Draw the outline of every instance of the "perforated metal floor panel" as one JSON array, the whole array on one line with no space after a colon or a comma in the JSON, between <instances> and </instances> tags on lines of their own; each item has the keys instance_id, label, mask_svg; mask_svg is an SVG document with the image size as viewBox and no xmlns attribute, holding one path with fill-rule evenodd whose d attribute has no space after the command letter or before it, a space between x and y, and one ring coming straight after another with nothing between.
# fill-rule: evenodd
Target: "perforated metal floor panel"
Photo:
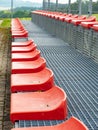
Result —
<instances>
[{"instance_id":1,"label":"perforated metal floor panel","mask_svg":"<svg viewBox=\"0 0 98 130\"><path fill-rule=\"evenodd\" d=\"M41 55L45 58L47 62L47 66L53 70L55 78L55 83L59 86L64 89L67 95L68 103L68 118L73 115L85 123L89 129L90 130L98 130L98 64L92 61L92 59L81 54L69 46L61 40L59 39L57 39L48 34L32 23L28 21L28 25L25 21L23 22L27 29L30 30L30 37L32 36L37 45L39 50L41 51ZM64 121L59 121L55 120L57 121L20 121L15 123L15 127L26 127L50 125L54 125L62 122ZM43 34L42 37L37 37L41 31ZM38 31L36 32L39 32L35 34L33 31L33 29ZM45 37L43 37L44 33L45 35ZM48 40L47 42L47 38L48 36ZM31 28L30 28L32 26L32 31ZM51 44L50 42L51 40Z\"/></svg>"}]
</instances>

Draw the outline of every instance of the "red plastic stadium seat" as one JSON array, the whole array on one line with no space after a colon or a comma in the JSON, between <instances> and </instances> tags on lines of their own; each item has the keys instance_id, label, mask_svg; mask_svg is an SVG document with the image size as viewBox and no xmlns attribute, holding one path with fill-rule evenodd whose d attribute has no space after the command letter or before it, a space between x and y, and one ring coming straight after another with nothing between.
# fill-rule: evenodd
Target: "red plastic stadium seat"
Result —
<instances>
[{"instance_id":1,"label":"red plastic stadium seat","mask_svg":"<svg viewBox=\"0 0 98 130\"><path fill-rule=\"evenodd\" d=\"M85 124L76 118L75 117L71 117L71 118L64 122L60 124L52 126L45 126L35 127L21 128L14 128L11 130L89 130L85 125Z\"/></svg>"},{"instance_id":2,"label":"red plastic stadium seat","mask_svg":"<svg viewBox=\"0 0 98 130\"><path fill-rule=\"evenodd\" d=\"M78 25L82 22L92 22L96 21L96 17L95 16L91 16L91 17L84 19L80 19L72 20L72 22L74 25Z\"/></svg>"},{"instance_id":3,"label":"red plastic stadium seat","mask_svg":"<svg viewBox=\"0 0 98 130\"><path fill-rule=\"evenodd\" d=\"M50 89L46 91L42 92L31 92L19 93L15 93L11 94L11 107L10 118L12 122L15 122L17 120L58 120L65 119L67 116L67 99L66 93L60 88L55 86Z\"/></svg>"},{"instance_id":4,"label":"red plastic stadium seat","mask_svg":"<svg viewBox=\"0 0 98 130\"><path fill-rule=\"evenodd\" d=\"M93 25L92 28L96 31L98 31L98 25Z\"/></svg>"},{"instance_id":5,"label":"red plastic stadium seat","mask_svg":"<svg viewBox=\"0 0 98 130\"><path fill-rule=\"evenodd\" d=\"M60 21L65 22L65 19L68 18L72 17L72 14L67 14L67 15L59 18L59 20L62 20Z\"/></svg>"},{"instance_id":6,"label":"red plastic stadium seat","mask_svg":"<svg viewBox=\"0 0 98 130\"><path fill-rule=\"evenodd\" d=\"M23 47L28 46L34 43L34 41L30 40L23 42L12 42L12 47Z\"/></svg>"},{"instance_id":7,"label":"red plastic stadium seat","mask_svg":"<svg viewBox=\"0 0 98 130\"><path fill-rule=\"evenodd\" d=\"M85 28L89 28L88 29L92 27L93 25L97 25L98 24L97 20L96 22L81 22L81 26Z\"/></svg>"},{"instance_id":8,"label":"red plastic stadium seat","mask_svg":"<svg viewBox=\"0 0 98 130\"><path fill-rule=\"evenodd\" d=\"M46 64L46 60L44 58L40 57L39 58L33 61L17 62L12 62L12 70L11 68L12 74L23 73L30 73L37 72L43 69L44 67L45 69Z\"/></svg>"},{"instance_id":9,"label":"red plastic stadium seat","mask_svg":"<svg viewBox=\"0 0 98 130\"><path fill-rule=\"evenodd\" d=\"M11 52L14 53L22 53L34 51L36 48L36 44L32 43L34 44L30 44L29 46L23 47L12 47L12 48Z\"/></svg>"},{"instance_id":10,"label":"red plastic stadium seat","mask_svg":"<svg viewBox=\"0 0 98 130\"><path fill-rule=\"evenodd\" d=\"M47 90L54 86L54 78L53 73L50 69L46 68L44 68L44 69L38 72L33 73L19 74L12 74L11 77L11 90L12 92L23 91L33 91L42 90L44 90L42 91Z\"/></svg>"},{"instance_id":11,"label":"red plastic stadium seat","mask_svg":"<svg viewBox=\"0 0 98 130\"><path fill-rule=\"evenodd\" d=\"M19 61L17 62L22 61L30 61L35 60L40 57L40 51L36 49L37 50L31 51L33 52L20 53L12 53L12 62L15 61Z\"/></svg>"},{"instance_id":12,"label":"red plastic stadium seat","mask_svg":"<svg viewBox=\"0 0 98 130\"><path fill-rule=\"evenodd\" d=\"M68 14L64 15L60 15L57 20L59 20L63 22L64 22L64 21L66 17L71 17L71 14L66 15Z\"/></svg>"},{"instance_id":13,"label":"red plastic stadium seat","mask_svg":"<svg viewBox=\"0 0 98 130\"><path fill-rule=\"evenodd\" d=\"M73 15L70 17L66 17L65 20L66 22L70 23L73 19L78 18L78 15Z\"/></svg>"},{"instance_id":14,"label":"red plastic stadium seat","mask_svg":"<svg viewBox=\"0 0 98 130\"><path fill-rule=\"evenodd\" d=\"M17 18L13 19L12 18L11 25L12 38L28 38L28 32L24 27L20 20Z\"/></svg>"},{"instance_id":15,"label":"red plastic stadium seat","mask_svg":"<svg viewBox=\"0 0 98 130\"><path fill-rule=\"evenodd\" d=\"M28 32L25 30L21 31L13 31L12 34L12 38L28 38Z\"/></svg>"}]
</instances>

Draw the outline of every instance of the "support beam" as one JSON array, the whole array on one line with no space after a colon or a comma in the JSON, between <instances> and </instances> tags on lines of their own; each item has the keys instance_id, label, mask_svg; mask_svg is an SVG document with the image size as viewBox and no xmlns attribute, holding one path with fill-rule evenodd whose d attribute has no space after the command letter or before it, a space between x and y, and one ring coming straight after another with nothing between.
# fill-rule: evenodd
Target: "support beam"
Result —
<instances>
[{"instance_id":1,"label":"support beam","mask_svg":"<svg viewBox=\"0 0 98 130\"><path fill-rule=\"evenodd\" d=\"M50 0L48 0L48 10L50 10Z\"/></svg>"},{"instance_id":2,"label":"support beam","mask_svg":"<svg viewBox=\"0 0 98 130\"><path fill-rule=\"evenodd\" d=\"M59 10L58 9L58 0L56 0L56 4L55 11Z\"/></svg>"},{"instance_id":3,"label":"support beam","mask_svg":"<svg viewBox=\"0 0 98 130\"><path fill-rule=\"evenodd\" d=\"M13 0L11 0L11 20L13 17Z\"/></svg>"},{"instance_id":4,"label":"support beam","mask_svg":"<svg viewBox=\"0 0 98 130\"><path fill-rule=\"evenodd\" d=\"M83 14L82 13L82 0L78 0L78 5L79 15Z\"/></svg>"},{"instance_id":5,"label":"support beam","mask_svg":"<svg viewBox=\"0 0 98 130\"><path fill-rule=\"evenodd\" d=\"M92 0L89 0L88 11L89 16L93 15L92 14Z\"/></svg>"},{"instance_id":6,"label":"support beam","mask_svg":"<svg viewBox=\"0 0 98 130\"><path fill-rule=\"evenodd\" d=\"M45 10L45 0L43 0L43 10Z\"/></svg>"},{"instance_id":7,"label":"support beam","mask_svg":"<svg viewBox=\"0 0 98 130\"><path fill-rule=\"evenodd\" d=\"M68 13L71 13L71 0L69 0L68 5Z\"/></svg>"}]
</instances>

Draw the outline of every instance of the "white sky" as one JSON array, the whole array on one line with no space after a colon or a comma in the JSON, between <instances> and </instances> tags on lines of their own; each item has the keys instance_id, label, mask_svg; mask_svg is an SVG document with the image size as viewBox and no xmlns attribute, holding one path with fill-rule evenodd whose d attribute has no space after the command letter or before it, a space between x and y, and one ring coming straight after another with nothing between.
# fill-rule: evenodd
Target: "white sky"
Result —
<instances>
[{"instance_id":1,"label":"white sky","mask_svg":"<svg viewBox=\"0 0 98 130\"><path fill-rule=\"evenodd\" d=\"M25 1L29 1L33 2L42 3L44 1L42 0L22 0ZM61 3L68 3L69 0L58 0L60 4ZM71 0L71 3L75 2L77 0ZM50 0L54 2L57 0ZM94 2L98 0L93 0L93 2ZM89 1L90 0L88 0L88 1Z\"/></svg>"},{"instance_id":2,"label":"white sky","mask_svg":"<svg viewBox=\"0 0 98 130\"><path fill-rule=\"evenodd\" d=\"M22 0L24 1L28 1L33 2L42 3L43 0Z\"/></svg>"}]
</instances>

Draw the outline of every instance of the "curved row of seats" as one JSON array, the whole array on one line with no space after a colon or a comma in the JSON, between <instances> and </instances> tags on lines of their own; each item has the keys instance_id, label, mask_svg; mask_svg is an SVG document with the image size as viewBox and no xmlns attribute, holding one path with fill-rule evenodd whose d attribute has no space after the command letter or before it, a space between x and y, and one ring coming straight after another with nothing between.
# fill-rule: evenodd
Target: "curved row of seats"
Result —
<instances>
[{"instance_id":1,"label":"curved row of seats","mask_svg":"<svg viewBox=\"0 0 98 130\"><path fill-rule=\"evenodd\" d=\"M38 10L32 12L32 22L33 22L39 26L43 28L53 35L55 35L63 40L67 43L73 48L77 50L81 53L86 55L87 56L88 56L93 60L98 63L98 44L97 45L98 37L98 21L97 21L95 16L90 16L88 17L84 15L80 16L76 14L73 14L75 15L60 12L56 12L40 10L36 11Z\"/></svg>"},{"instance_id":2,"label":"curved row of seats","mask_svg":"<svg viewBox=\"0 0 98 130\"><path fill-rule=\"evenodd\" d=\"M14 18L16 19L12 19L11 24L11 28L12 36L13 40L15 38L28 38L28 32L23 25L19 19L20 18Z\"/></svg>"},{"instance_id":3,"label":"curved row of seats","mask_svg":"<svg viewBox=\"0 0 98 130\"><path fill-rule=\"evenodd\" d=\"M40 10L36 10L38 11L34 11L31 13L35 14L47 17L53 19L60 21L65 22L71 23L75 25L81 25L81 26L85 24L86 21L86 26L83 26L88 28L92 27L93 29L97 30L98 26L97 28L98 25L98 21L96 21L96 17L94 16L92 16L88 17L83 15L81 16L75 14L75 15L65 13L57 12L46 11Z\"/></svg>"},{"instance_id":4,"label":"curved row of seats","mask_svg":"<svg viewBox=\"0 0 98 130\"><path fill-rule=\"evenodd\" d=\"M72 33L70 33L74 30L74 26L79 26L79 25L83 27L84 28L90 29L91 28L95 30L96 31L98 31L98 21L97 21L95 16L91 16L87 17L86 15L82 15L80 16L76 14L73 14L75 15L59 12L55 12L40 10L36 10L38 11L33 11L32 14L32 21L39 25L41 27L45 28L46 30L54 35L55 35L61 38L70 44L71 40L69 39L72 39L74 42L74 38L71 38L72 36L71 37Z\"/></svg>"},{"instance_id":5,"label":"curved row of seats","mask_svg":"<svg viewBox=\"0 0 98 130\"><path fill-rule=\"evenodd\" d=\"M12 56L12 61L11 87L11 92L14 94L11 94L11 118L12 122L15 122L17 120L46 120L53 119L51 120L61 119L65 119L67 116L67 97L65 92L59 87L55 85L54 80L54 75L51 69L47 68L46 65L46 60L42 57L41 56L40 52L37 48L37 46L32 40L28 40L30 41L24 42L19 43L24 46L21 47L17 42L15 47L15 43L12 43L12 52L11 50ZM25 90L25 93L14 93L17 92L24 92ZM30 45L25 45L28 43Z\"/></svg>"},{"instance_id":6,"label":"curved row of seats","mask_svg":"<svg viewBox=\"0 0 98 130\"><path fill-rule=\"evenodd\" d=\"M55 12L47 11L39 10L37 11L33 11L32 14L32 18L33 22L34 22L47 30L51 33L54 34L59 37L63 39L63 41L65 37L67 40L67 36L70 35L70 31L69 26L70 24L71 29L72 31L73 27L71 25L75 25L76 26L80 25L85 27L89 27L89 28L91 27L95 29L96 31L97 29L98 21L97 23L96 18L97 17L93 16L88 17L84 15L80 16L76 14L75 15L64 13L59 12ZM84 25L86 21L86 26L84 26ZM91 22L91 24L88 23ZM67 34L69 35L66 35Z\"/></svg>"},{"instance_id":7,"label":"curved row of seats","mask_svg":"<svg viewBox=\"0 0 98 130\"><path fill-rule=\"evenodd\" d=\"M12 57L11 72L11 105L10 118L13 123L18 120L62 120L66 119L68 114L67 107L67 97L65 91L58 86L54 84L54 75L51 69L47 68L46 64L46 60L42 57L41 56L40 50L37 49L37 45L31 40L24 42L12 42L12 46L11 53ZM72 117L65 122L55 126L31 127L33 128L13 128L13 130L21 130L21 129L26 130L33 129L31 130L38 129L45 129L43 130L50 129L60 129L69 130L73 129L78 130L88 130L88 128L80 121L74 117Z\"/></svg>"}]
</instances>

